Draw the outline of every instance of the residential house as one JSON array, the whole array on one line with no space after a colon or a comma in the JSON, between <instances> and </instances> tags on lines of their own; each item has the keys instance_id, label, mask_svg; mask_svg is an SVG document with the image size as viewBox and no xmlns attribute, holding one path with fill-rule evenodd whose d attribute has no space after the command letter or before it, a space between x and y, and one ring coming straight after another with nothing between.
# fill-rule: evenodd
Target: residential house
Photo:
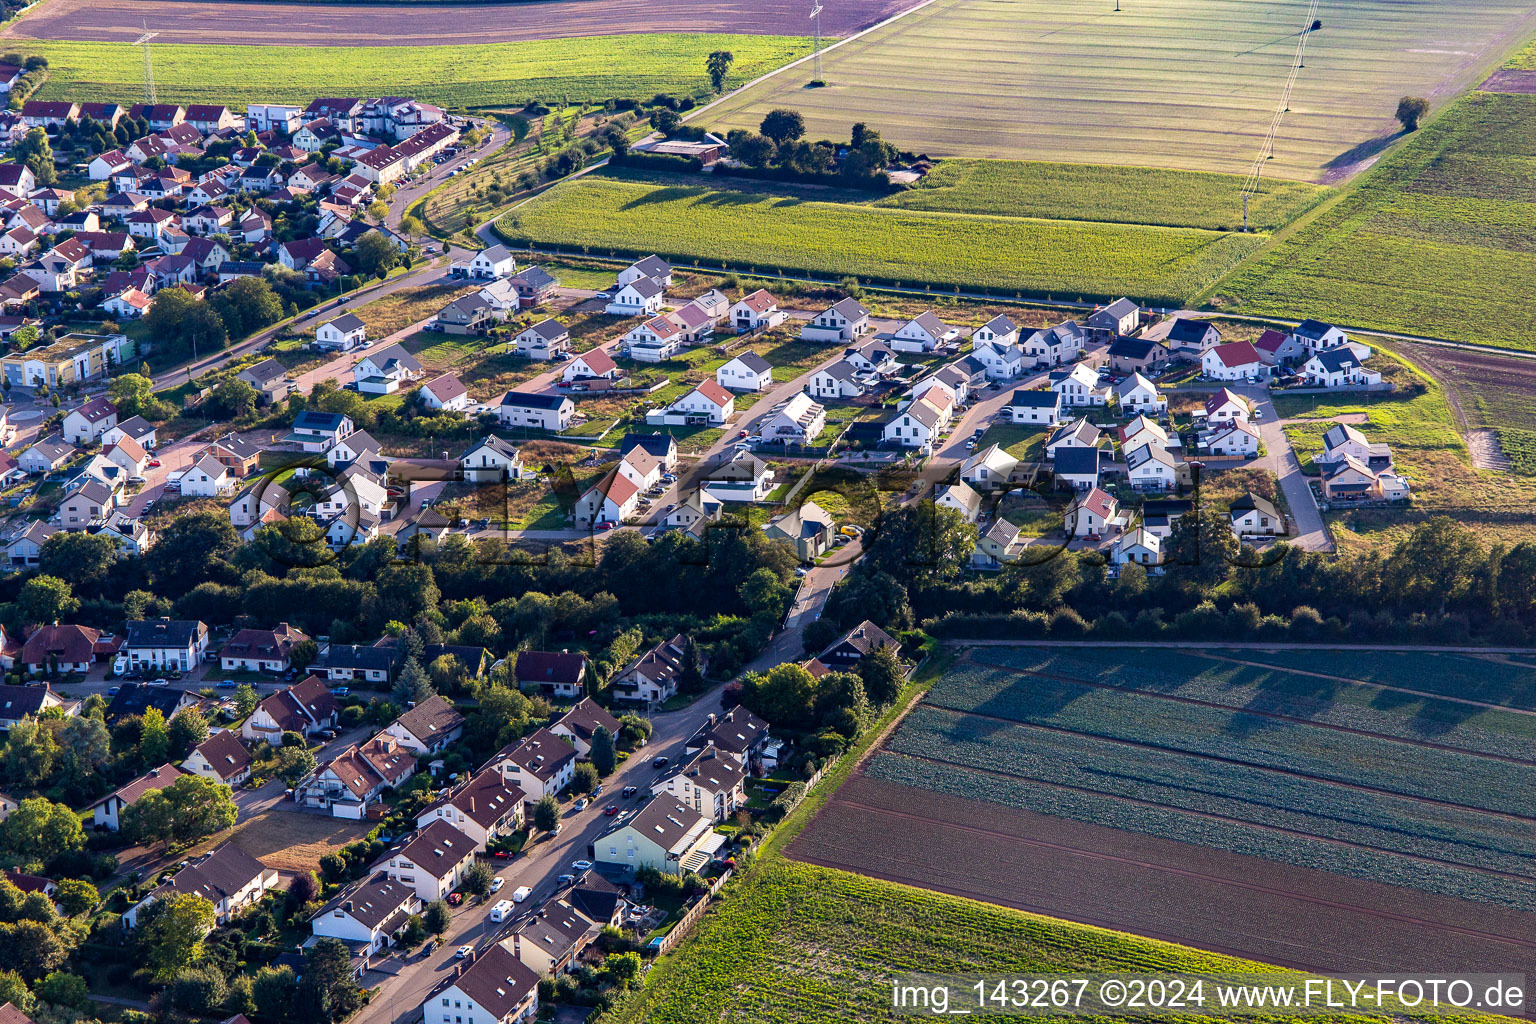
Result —
<instances>
[{"instance_id":1,"label":"residential house","mask_svg":"<svg viewBox=\"0 0 1536 1024\"><path fill-rule=\"evenodd\" d=\"M761 392L771 388L773 381L771 364L757 352L747 351L722 364L716 371L716 381L721 387L737 392Z\"/></svg>"},{"instance_id":2,"label":"residential house","mask_svg":"<svg viewBox=\"0 0 1536 1024\"><path fill-rule=\"evenodd\" d=\"M1167 399L1150 380L1138 372L1133 372L1127 377L1113 386L1113 391L1122 414L1146 414L1157 415L1166 411Z\"/></svg>"},{"instance_id":3,"label":"residential house","mask_svg":"<svg viewBox=\"0 0 1536 1024\"><path fill-rule=\"evenodd\" d=\"M758 289L737 301L730 309L729 320L738 331L756 330L771 327L784 320L786 315L779 310L776 298L765 289Z\"/></svg>"},{"instance_id":4,"label":"residential house","mask_svg":"<svg viewBox=\"0 0 1536 1024\"><path fill-rule=\"evenodd\" d=\"M623 669L613 678L611 691L614 699L653 705L663 703L676 694L680 677L686 670L688 639L680 634L657 644Z\"/></svg>"},{"instance_id":5,"label":"residential house","mask_svg":"<svg viewBox=\"0 0 1536 1024\"><path fill-rule=\"evenodd\" d=\"M869 310L852 297L845 297L819 313L803 326L799 336L802 341L837 344L849 344L869 332Z\"/></svg>"},{"instance_id":6,"label":"residential house","mask_svg":"<svg viewBox=\"0 0 1536 1024\"><path fill-rule=\"evenodd\" d=\"M598 924L579 912L563 899L557 898L542 905L539 914L525 918L514 929L511 936L500 943L502 950L514 953L525 967L536 974L556 976L574 970L583 951L595 941L600 930Z\"/></svg>"},{"instance_id":7,"label":"residential house","mask_svg":"<svg viewBox=\"0 0 1536 1024\"><path fill-rule=\"evenodd\" d=\"M435 988L422 1003L420 1008L423 1024L463 1024L466 1020L479 1024L529 1024L538 1017L540 975L527 966L501 944L493 944L466 965L458 968L440 988Z\"/></svg>"},{"instance_id":8,"label":"residential house","mask_svg":"<svg viewBox=\"0 0 1536 1024\"><path fill-rule=\"evenodd\" d=\"M85 480L64 496L57 518L59 525L66 530L81 530L100 523L116 506L116 495L115 490L98 479L88 479L81 477Z\"/></svg>"},{"instance_id":9,"label":"residential house","mask_svg":"<svg viewBox=\"0 0 1536 1024\"><path fill-rule=\"evenodd\" d=\"M804 501L801 505L769 521L763 528L768 538L789 544L802 562L812 562L831 547L835 524L832 517L812 501Z\"/></svg>"},{"instance_id":10,"label":"residential house","mask_svg":"<svg viewBox=\"0 0 1536 1024\"><path fill-rule=\"evenodd\" d=\"M370 956L392 945L409 926L411 919L423 911L424 906L413 885L391 879L387 872L378 872L343 889L310 919L312 934L318 938L336 938L346 943L358 954Z\"/></svg>"},{"instance_id":11,"label":"residential house","mask_svg":"<svg viewBox=\"0 0 1536 1024\"><path fill-rule=\"evenodd\" d=\"M380 395L393 393L422 372L421 363L398 343L369 353L358 360L351 371L359 393Z\"/></svg>"},{"instance_id":12,"label":"residential house","mask_svg":"<svg viewBox=\"0 0 1536 1024\"><path fill-rule=\"evenodd\" d=\"M40 718L46 712L57 712L71 718L79 713L80 701L66 700L53 691L50 684L46 682L41 685L0 685L0 728L8 732L17 724L27 718ZM24 662L25 654L17 651L10 638L6 638L10 647L11 668L18 659ZM4 811L7 816L14 807L10 807Z\"/></svg>"},{"instance_id":13,"label":"residential house","mask_svg":"<svg viewBox=\"0 0 1536 1024\"><path fill-rule=\"evenodd\" d=\"M367 331L366 324L353 313L347 312L321 325L316 331L315 348L324 351L349 351L358 346L366 339Z\"/></svg>"},{"instance_id":14,"label":"residential house","mask_svg":"<svg viewBox=\"0 0 1536 1024\"><path fill-rule=\"evenodd\" d=\"M1013 392L1008 408L1010 419L1014 424L1042 424L1048 426L1054 426L1061 421L1062 405L1062 397L1059 391L1047 389L1028 390L1020 389Z\"/></svg>"},{"instance_id":15,"label":"residential house","mask_svg":"<svg viewBox=\"0 0 1536 1024\"><path fill-rule=\"evenodd\" d=\"M904 447L930 449L936 444L945 421L944 411L935 404L930 396L924 395L901 410L886 423L883 430L883 436L886 441Z\"/></svg>"},{"instance_id":16,"label":"residential house","mask_svg":"<svg viewBox=\"0 0 1536 1024\"><path fill-rule=\"evenodd\" d=\"M681 530L693 536L703 538L709 523L719 521L725 504L705 489L695 489L690 491L675 504L664 511L660 523L651 535L672 530Z\"/></svg>"},{"instance_id":17,"label":"residential house","mask_svg":"<svg viewBox=\"0 0 1536 1024\"><path fill-rule=\"evenodd\" d=\"M1207 377L1218 380L1256 380L1267 372L1265 363L1252 343L1244 341L1219 345L1207 351L1202 358L1202 370Z\"/></svg>"},{"instance_id":18,"label":"residential house","mask_svg":"<svg viewBox=\"0 0 1536 1024\"><path fill-rule=\"evenodd\" d=\"M1315 462L1322 469L1342 462L1347 458L1353 458L1375 471L1391 469L1393 463L1390 445L1382 442L1372 442L1355 426L1341 423L1332 425L1323 435L1323 452L1316 457Z\"/></svg>"},{"instance_id":19,"label":"residential house","mask_svg":"<svg viewBox=\"0 0 1536 1024\"><path fill-rule=\"evenodd\" d=\"M216 922L223 924L260 902L265 894L278 888L279 875L277 870L264 865L233 842L227 842L181 867L173 876L162 882L138 903L123 914L122 920L125 927L131 929L137 925L139 916L154 902L176 895L200 895L213 905Z\"/></svg>"},{"instance_id":20,"label":"residential house","mask_svg":"<svg viewBox=\"0 0 1536 1024\"><path fill-rule=\"evenodd\" d=\"M380 734L361 746L349 746L294 787L294 801L304 807L328 809L333 817L362 820L369 806L379 801L384 791L407 781L415 771L417 758L394 738Z\"/></svg>"},{"instance_id":21,"label":"residential house","mask_svg":"<svg viewBox=\"0 0 1536 1024\"><path fill-rule=\"evenodd\" d=\"M258 467L262 448L252 441L234 434L227 434L194 451L191 457L198 462L204 457L211 457L225 467L234 478L245 478L251 476Z\"/></svg>"},{"instance_id":22,"label":"residential house","mask_svg":"<svg viewBox=\"0 0 1536 1024\"><path fill-rule=\"evenodd\" d=\"M709 470L702 487L706 496L718 502L732 502L749 503L762 501L772 487L773 473L767 464L749 451L738 450Z\"/></svg>"},{"instance_id":23,"label":"residential house","mask_svg":"<svg viewBox=\"0 0 1536 1024\"><path fill-rule=\"evenodd\" d=\"M310 639L306 634L283 622L273 629L248 628L237 631L220 652L221 667L225 671L244 671L258 673L279 674L287 671L290 666L290 653L295 644Z\"/></svg>"},{"instance_id":24,"label":"residential house","mask_svg":"<svg viewBox=\"0 0 1536 1024\"><path fill-rule=\"evenodd\" d=\"M1235 420L1248 421L1252 413L1252 405L1248 400L1227 388L1222 388L1207 399L1204 407L1206 424L1211 425L1231 422Z\"/></svg>"},{"instance_id":25,"label":"residential house","mask_svg":"<svg viewBox=\"0 0 1536 1024\"><path fill-rule=\"evenodd\" d=\"M544 303L554 291L558 284L557 280L541 267L536 266L527 268L510 279L516 290L520 306L525 309L535 307Z\"/></svg>"},{"instance_id":26,"label":"residential house","mask_svg":"<svg viewBox=\"0 0 1536 1024\"><path fill-rule=\"evenodd\" d=\"M1245 419L1234 419L1201 433L1200 444L1202 450L1217 455L1251 457L1258 455L1261 443L1260 431Z\"/></svg>"},{"instance_id":27,"label":"residential house","mask_svg":"<svg viewBox=\"0 0 1536 1024\"><path fill-rule=\"evenodd\" d=\"M901 326L889 337L881 337L893 350L900 352L932 352L957 340L960 336L959 329L945 323L931 310L927 310Z\"/></svg>"},{"instance_id":28,"label":"residential house","mask_svg":"<svg viewBox=\"0 0 1536 1024\"><path fill-rule=\"evenodd\" d=\"M470 404L466 386L455 374L444 373L424 382L419 389L419 394L424 405L431 410L464 412Z\"/></svg>"},{"instance_id":29,"label":"residential house","mask_svg":"<svg viewBox=\"0 0 1536 1024\"><path fill-rule=\"evenodd\" d=\"M608 353L600 348L594 348L585 353L573 357L565 366L562 373L562 381L566 384L592 380L616 380L622 376L622 372Z\"/></svg>"},{"instance_id":30,"label":"residential house","mask_svg":"<svg viewBox=\"0 0 1536 1024\"><path fill-rule=\"evenodd\" d=\"M232 786L240 785L250 778L254 762L251 754L241 742L237 733L230 729L222 729L197 746L182 763L183 771Z\"/></svg>"},{"instance_id":31,"label":"residential house","mask_svg":"<svg viewBox=\"0 0 1536 1024\"><path fill-rule=\"evenodd\" d=\"M1241 540L1251 537L1264 537L1282 535L1286 532L1285 518L1270 500L1249 491L1242 497L1233 501L1229 507L1229 516L1234 534Z\"/></svg>"},{"instance_id":32,"label":"residential house","mask_svg":"<svg viewBox=\"0 0 1536 1024\"><path fill-rule=\"evenodd\" d=\"M504 395L497 409L497 417L503 425L559 432L569 427L575 408L571 399L563 395L550 395L512 390Z\"/></svg>"},{"instance_id":33,"label":"residential house","mask_svg":"<svg viewBox=\"0 0 1536 1024\"><path fill-rule=\"evenodd\" d=\"M826 411L824 406L812 400L809 395L801 392L773 406L758 424L756 428L764 443L779 443L801 445L813 445L826 427Z\"/></svg>"},{"instance_id":34,"label":"residential house","mask_svg":"<svg viewBox=\"0 0 1536 1024\"><path fill-rule=\"evenodd\" d=\"M1178 464L1173 454L1158 443L1149 441L1129 451L1125 456L1127 475L1132 487L1137 490L1170 490L1178 484Z\"/></svg>"},{"instance_id":35,"label":"residential house","mask_svg":"<svg viewBox=\"0 0 1536 1024\"><path fill-rule=\"evenodd\" d=\"M202 663L209 644L209 631L205 623L195 620L174 620L164 617L146 620L134 620L126 622L126 639L120 653L125 658L130 669L156 669L175 668L185 673Z\"/></svg>"},{"instance_id":36,"label":"residential house","mask_svg":"<svg viewBox=\"0 0 1536 1024\"><path fill-rule=\"evenodd\" d=\"M1400 501L1409 498L1410 488L1406 479L1390 470L1375 470L1353 456L1345 455L1343 459L1330 465L1322 471L1323 497L1331 502L1350 503L1368 501Z\"/></svg>"},{"instance_id":37,"label":"residential house","mask_svg":"<svg viewBox=\"0 0 1536 1024\"><path fill-rule=\"evenodd\" d=\"M1106 306L1097 309L1085 319L1086 326L1097 331L1119 335L1133 335L1141 326L1141 308L1131 300L1122 297Z\"/></svg>"},{"instance_id":38,"label":"residential house","mask_svg":"<svg viewBox=\"0 0 1536 1024\"><path fill-rule=\"evenodd\" d=\"M621 340L629 356L637 361L654 363L670 359L683 349L686 339L682 327L669 316L655 316L649 318L626 333Z\"/></svg>"},{"instance_id":39,"label":"residential house","mask_svg":"<svg viewBox=\"0 0 1536 1024\"><path fill-rule=\"evenodd\" d=\"M807 385L809 394L818 399L846 399L858 397L864 392L865 386L859 378L861 372L848 360L840 360L830 365L820 368L813 373Z\"/></svg>"},{"instance_id":40,"label":"residential house","mask_svg":"<svg viewBox=\"0 0 1536 1024\"><path fill-rule=\"evenodd\" d=\"M455 300L439 311L434 320L438 328L447 334L465 336L482 334L497 322L493 305L480 293L472 293Z\"/></svg>"},{"instance_id":41,"label":"residential house","mask_svg":"<svg viewBox=\"0 0 1536 1024\"><path fill-rule=\"evenodd\" d=\"M5 543L5 554L7 562L10 566L20 568L38 565L40 550L48 537L59 531L58 527L43 521L35 521L28 524L18 533L9 538Z\"/></svg>"},{"instance_id":42,"label":"residential house","mask_svg":"<svg viewBox=\"0 0 1536 1024\"><path fill-rule=\"evenodd\" d=\"M872 374L878 377L887 377L897 372L903 365L897 359L893 350L882 342L873 340L844 350L843 359L857 371Z\"/></svg>"},{"instance_id":43,"label":"residential house","mask_svg":"<svg viewBox=\"0 0 1536 1024\"><path fill-rule=\"evenodd\" d=\"M450 269L450 276L467 278L475 280L494 280L513 277L517 272L515 257L505 245L498 244L487 248L478 253L467 263L455 263Z\"/></svg>"},{"instance_id":44,"label":"residential house","mask_svg":"<svg viewBox=\"0 0 1536 1024\"><path fill-rule=\"evenodd\" d=\"M1038 329L1024 336L1021 345L1027 368L1040 368L1058 366L1076 359L1080 356L1089 341L1090 332L1075 321L1069 320L1051 327Z\"/></svg>"},{"instance_id":45,"label":"residential house","mask_svg":"<svg viewBox=\"0 0 1536 1024\"><path fill-rule=\"evenodd\" d=\"M1221 343L1221 333L1210 321L1184 317L1176 317L1171 321L1164 337L1170 356L1175 359L1183 359L1199 363L1207 351Z\"/></svg>"},{"instance_id":46,"label":"residential house","mask_svg":"<svg viewBox=\"0 0 1536 1024\"><path fill-rule=\"evenodd\" d=\"M350 645L331 643L320 656L318 667L329 683L356 681L387 685L393 673L395 661L394 653L387 649L363 645Z\"/></svg>"},{"instance_id":47,"label":"residential house","mask_svg":"<svg viewBox=\"0 0 1536 1024\"><path fill-rule=\"evenodd\" d=\"M93 827L113 831L120 830L122 811L135 803L148 792L163 789L171 785L185 774L179 768L167 763L150 770L97 801L88 808L93 813Z\"/></svg>"},{"instance_id":48,"label":"residential house","mask_svg":"<svg viewBox=\"0 0 1536 1024\"><path fill-rule=\"evenodd\" d=\"M560 359L569 353L570 339L568 329L558 321L551 319L546 319L527 328L516 336L516 349L519 354L531 359L544 360Z\"/></svg>"},{"instance_id":49,"label":"residential house","mask_svg":"<svg viewBox=\"0 0 1536 1024\"><path fill-rule=\"evenodd\" d=\"M663 422L670 422L674 419L682 423L715 426L722 426L734 413L734 396L714 381L706 379L661 411ZM647 417L649 421L658 410L654 410Z\"/></svg>"},{"instance_id":50,"label":"residential house","mask_svg":"<svg viewBox=\"0 0 1536 1024\"><path fill-rule=\"evenodd\" d=\"M645 315L653 315L659 313L664 302L664 286L658 281L648 278L642 278L623 285L613 292L610 300L605 308L609 314L622 316Z\"/></svg>"},{"instance_id":51,"label":"residential house","mask_svg":"<svg viewBox=\"0 0 1536 1024\"><path fill-rule=\"evenodd\" d=\"M465 720L450 701L440 695L434 695L401 714L384 731L409 749L422 756L437 754L462 736Z\"/></svg>"},{"instance_id":52,"label":"residential house","mask_svg":"<svg viewBox=\"0 0 1536 1024\"><path fill-rule=\"evenodd\" d=\"M267 358L242 370L237 375L238 379L251 385L258 393L261 404L269 404L286 398L289 391L286 368L278 360Z\"/></svg>"},{"instance_id":53,"label":"residential house","mask_svg":"<svg viewBox=\"0 0 1536 1024\"><path fill-rule=\"evenodd\" d=\"M605 729L616 742L621 725L616 718L589 697L585 697L550 725L550 731L564 739L576 749L578 758L589 758L594 735L599 728Z\"/></svg>"},{"instance_id":54,"label":"residential house","mask_svg":"<svg viewBox=\"0 0 1536 1024\"><path fill-rule=\"evenodd\" d=\"M1306 353L1305 346L1291 334L1273 329L1266 329L1254 343L1256 349L1265 365L1273 367L1303 357Z\"/></svg>"},{"instance_id":55,"label":"residential house","mask_svg":"<svg viewBox=\"0 0 1536 1024\"><path fill-rule=\"evenodd\" d=\"M424 829L436 821L445 822L468 836L482 851L491 841L510 835L523 827L525 794L498 771L486 769L449 789L419 812L416 818L416 827Z\"/></svg>"},{"instance_id":56,"label":"residential house","mask_svg":"<svg viewBox=\"0 0 1536 1024\"><path fill-rule=\"evenodd\" d=\"M982 500L980 494L963 480L943 487L939 492L934 501L935 506L951 509L961 514L968 523L975 523L980 513Z\"/></svg>"},{"instance_id":57,"label":"residential house","mask_svg":"<svg viewBox=\"0 0 1536 1024\"><path fill-rule=\"evenodd\" d=\"M1110 391L1109 387L1099 383L1098 375L1084 363L1076 363L1069 370L1053 372L1050 376L1050 388L1062 395L1062 404L1067 407L1102 406L1106 404Z\"/></svg>"},{"instance_id":58,"label":"residential house","mask_svg":"<svg viewBox=\"0 0 1536 1024\"><path fill-rule=\"evenodd\" d=\"M996 490L1007 486L1019 461L997 444L991 444L973 454L961 464L960 479L977 491Z\"/></svg>"},{"instance_id":59,"label":"residential house","mask_svg":"<svg viewBox=\"0 0 1536 1024\"><path fill-rule=\"evenodd\" d=\"M428 902L443 899L462 882L464 874L473 863L477 847L473 840L458 829L442 821L433 821L396 849L389 851L375 868L387 863L385 869L390 878L414 885L417 896Z\"/></svg>"},{"instance_id":60,"label":"residential house","mask_svg":"<svg viewBox=\"0 0 1536 1024\"><path fill-rule=\"evenodd\" d=\"M1078 496L1064 516L1065 529L1068 537L1083 538L1099 538L1118 526L1120 521L1118 500L1101 489L1094 487Z\"/></svg>"},{"instance_id":61,"label":"residential house","mask_svg":"<svg viewBox=\"0 0 1536 1024\"><path fill-rule=\"evenodd\" d=\"M1019 528L1005 518L999 516L979 537L970 562L973 568L994 571L999 570L1005 565L1017 562L1024 545Z\"/></svg>"},{"instance_id":62,"label":"residential house","mask_svg":"<svg viewBox=\"0 0 1536 1024\"><path fill-rule=\"evenodd\" d=\"M557 796L567 788L574 777L577 752L571 744L546 728L542 728L507 746L493 756L480 770L493 769L525 794L527 802L535 803L546 795Z\"/></svg>"},{"instance_id":63,"label":"residential house","mask_svg":"<svg viewBox=\"0 0 1536 1024\"><path fill-rule=\"evenodd\" d=\"M627 433L620 444L620 458L627 456L635 449L641 449L660 459L663 469L669 472L676 468L678 460L677 440L673 435L661 433Z\"/></svg>"},{"instance_id":64,"label":"residential house","mask_svg":"<svg viewBox=\"0 0 1536 1024\"><path fill-rule=\"evenodd\" d=\"M339 441L354 432L355 427L350 417L337 413L326 413L305 409L295 418L293 430L285 439L300 444L306 453L325 453Z\"/></svg>"},{"instance_id":65,"label":"residential house","mask_svg":"<svg viewBox=\"0 0 1536 1024\"><path fill-rule=\"evenodd\" d=\"M525 650L517 653L514 668L514 677L520 687L537 686L544 696L557 698L581 697L585 690L587 660L584 654L565 651L554 652Z\"/></svg>"},{"instance_id":66,"label":"residential house","mask_svg":"<svg viewBox=\"0 0 1536 1024\"><path fill-rule=\"evenodd\" d=\"M1193 502L1186 499L1148 499L1142 503L1140 527L1157 536L1166 541L1171 535L1173 526L1177 520L1193 508Z\"/></svg>"},{"instance_id":67,"label":"residential house","mask_svg":"<svg viewBox=\"0 0 1536 1024\"><path fill-rule=\"evenodd\" d=\"M1309 357L1301 369L1309 385L1324 388L1367 387L1381 384L1381 373L1364 368L1350 345L1341 345L1317 352Z\"/></svg>"},{"instance_id":68,"label":"residential house","mask_svg":"<svg viewBox=\"0 0 1536 1024\"><path fill-rule=\"evenodd\" d=\"M1118 337L1107 349L1108 366L1113 370L1122 373L1137 373L1151 370L1167 362L1169 355L1167 347L1159 342L1142 338L1126 337Z\"/></svg>"},{"instance_id":69,"label":"residential house","mask_svg":"<svg viewBox=\"0 0 1536 1024\"><path fill-rule=\"evenodd\" d=\"M1059 450L1052 462L1053 477L1058 486L1064 485L1079 491L1091 489L1098 486L1104 471L1111 461L1111 454L1098 448L1066 447Z\"/></svg>"},{"instance_id":70,"label":"residential house","mask_svg":"<svg viewBox=\"0 0 1536 1024\"><path fill-rule=\"evenodd\" d=\"M181 478L181 492L184 496L197 497L219 497L233 492L235 480L226 467L210 456L204 456L200 461L186 471Z\"/></svg>"},{"instance_id":71,"label":"residential house","mask_svg":"<svg viewBox=\"0 0 1536 1024\"><path fill-rule=\"evenodd\" d=\"M1044 444L1043 449L1046 458L1054 460L1059 457L1064 448L1097 448L1102 437L1102 431L1085 417L1081 417L1058 427L1049 435Z\"/></svg>"},{"instance_id":72,"label":"residential house","mask_svg":"<svg viewBox=\"0 0 1536 1024\"><path fill-rule=\"evenodd\" d=\"M1338 326L1324 322L1310 319L1301 322L1291 332L1291 336L1304 350L1308 356L1347 344L1349 339L1347 334Z\"/></svg>"},{"instance_id":73,"label":"residential house","mask_svg":"<svg viewBox=\"0 0 1536 1024\"><path fill-rule=\"evenodd\" d=\"M521 479L525 473L525 468L517 449L513 443L492 435L488 435L461 455L458 461L465 480L477 483L493 483Z\"/></svg>"},{"instance_id":74,"label":"residential house","mask_svg":"<svg viewBox=\"0 0 1536 1024\"><path fill-rule=\"evenodd\" d=\"M1161 564L1164 558L1162 539L1158 535L1138 527L1122 535L1116 542L1110 556L1111 563L1121 565L1132 562L1146 566L1155 566Z\"/></svg>"},{"instance_id":75,"label":"residential house","mask_svg":"<svg viewBox=\"0 0 1536 1024\"><path fill-rule=\"evenodd\" d=\"M65 415L62 426L63 438L73 444L78 445L93 443L107 430L116 425L118 417L118 408L107 397L96 397Z\"/></svg>"},{"instance_id":76,"label":"residential house","mask_svg":"<svg viewBox=\"0 0 1536 1024\"><path fill-rule=\"evenodd\" d=\"M129 288L124 291L107 299L101 304L102 308L115 319L120 321L137 319L145 315L152 304L151 298L137 288Z\"/></svg>"},{"instance_id":77,"label":"residential house","mask_svg":"<svg viewBox=\"0 0 1536 1024\"><path fill-rule=\"evenodd\" d=\"M600 863L626 868L631 872L648 867L672 875L702 871L723 844L726 836L715 832L710 818L670 797L659 797L650 801L632 817L617 824L592 842L594 858Z\"/></svg>"},{"instance_id":78,"label":"residential house","mask_svg":"<svg viewBox=\"0 0 1536 1024\"><path fill-rule=\"evenodd\" d=\"M642 279L654 279L664 286L672 285L672 268L666 261L653 254L620 271L617 277L618 285L623 286Z\"/></svg>"}]
</instances>

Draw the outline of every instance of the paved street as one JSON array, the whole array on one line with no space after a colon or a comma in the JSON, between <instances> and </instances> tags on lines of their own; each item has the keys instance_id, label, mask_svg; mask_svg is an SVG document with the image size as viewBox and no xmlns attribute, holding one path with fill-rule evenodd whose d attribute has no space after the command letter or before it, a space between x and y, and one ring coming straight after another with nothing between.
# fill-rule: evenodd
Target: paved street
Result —
<instances>
[{"instance_id":1,"label":"paved street","mask_svg":"<svg viewBox=\"0 0 1536 1024\"><path fill-rule=\"evenodd\" d=\"M572 861L589 858L589 844L613 822L601 813L609 803L627 809L642 801L659 772L651 766L654 758L663 754L674 762L684 756L684 743L706 721L708 714L720 712L718 686L681 711L653 714L654 733L649 744L635 753L604 782L604 794L579 815L567 809L560 836L541 838L511 862L492 860L505 882L500 894L485 903L466 903L455 912L452 926L430 958L413 960L402 973L381 983L370 1004L356 1015L350 1024L405 1024L415 1018L424 998L455 966L455 949L465 943L483 947L508 932L553 893L558 875L572 872ZM494 899L509 898L513 890L526 884L534 893L519 907L520 917L495 926L487 918ZM638 785L641 793L627 801L618 795L625 785Z\"/></svg>"},{"instance_id":2,"label":"paved street","mask_svg":"<svg viewBox=\"0 0 1536 1024\"><path fill-rule=\"evenodd\" d=\"M1267 388L1246 387L1235 390L1254 401L1262 417L1258 425L1266 453L1261 462L1278 479L1293 521L1293 531L1287 542L1305 550L1334 551L1334 545L1327 532L1308 479L1302 472L1298 458L1285 434L1282 421L1277 414Z\"/></svg>"}]
</instances>

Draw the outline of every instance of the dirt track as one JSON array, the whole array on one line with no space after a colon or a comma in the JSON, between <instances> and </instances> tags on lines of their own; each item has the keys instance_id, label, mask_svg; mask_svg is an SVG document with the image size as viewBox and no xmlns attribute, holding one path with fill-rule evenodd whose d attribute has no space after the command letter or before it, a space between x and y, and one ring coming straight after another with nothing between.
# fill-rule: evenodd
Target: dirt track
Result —
<instances>
[{"instance_id":1,"label":"dirt track","mask_svg":"<svg viewBox=\"0 0 1536 1024\"><path fill-rule=\"evenodd\" d=\"M903 787L856 773L786 851L794 859L1290 967L1344 973L1455 969L1500 971L1536 969L1531 915L1220 851Z\"/></svg>"},{"instance_id":2,"label":"dirt track","mask_svg":"<svg viewBox=\"0 0 1536 1024\"><path fill-rule=\"evenodd\" d=\"M664 31L683 32L809 35L808 5L802 0L547 0L507 3L342 5L319 3L269 3L210 0L52 0L6 29L3 36L42 39L133 42L148 24L163 43L388 46L465 44ZM826 7L821 28L825 36L845 36L912 6L917 0L846 0Z\"/></svg>"}]
</instances>

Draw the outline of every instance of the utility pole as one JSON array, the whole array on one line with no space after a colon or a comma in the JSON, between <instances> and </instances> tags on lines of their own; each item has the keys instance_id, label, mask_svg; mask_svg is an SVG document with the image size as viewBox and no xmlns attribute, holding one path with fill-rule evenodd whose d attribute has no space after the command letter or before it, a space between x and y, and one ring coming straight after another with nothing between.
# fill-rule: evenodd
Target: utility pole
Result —
<instances>
[{"instance_id":1,"label":"utility pole","mask_svg":"<svg viewBox=\"0 0 1536 1024\"><path fill-rule=\"evenodd\" d=\"M143 47L145 85L146 101L152 105L157 103L149 42L160 33L147 30L147 18L143 22L143 35L133 43Z\"/></svg>"},{"instance_id":2,"label":"utility pole","mask_svg":"<svg viewBox=\"0 0 1536 1024\"><path fill-rule=\"evenodd\" d=\"M814 67L815 77L818 81L822 81L822 64L820 54L821 35L820 20L819 16L824 8L820 3L815 3L810 16L813 22L814 36L813 50L814 54Z\"/></svg>"}]
</instances>

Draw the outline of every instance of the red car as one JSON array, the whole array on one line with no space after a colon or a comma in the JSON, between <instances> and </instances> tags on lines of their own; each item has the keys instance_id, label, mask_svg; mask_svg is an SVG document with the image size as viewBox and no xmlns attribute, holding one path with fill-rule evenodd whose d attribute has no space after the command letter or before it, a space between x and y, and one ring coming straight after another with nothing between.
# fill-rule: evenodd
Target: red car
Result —
<instances>
[{"instance_id":1,"label":"red car","mask_svg":"<svg viewBox=\"0 0 1536 1024\"><path fill-rule=\"evenodd\" d=\"M745 429L741 429L736 436L739 438L744 438L749 435L749 431Z\"/></svg>"},{"instance_id":2,"label":"red car","mask_svg":"<svg viewBox=\"0 0 1536 1024\"><path fill-rule=\"evenodd\" d=\"M462 903L463 897L462 893L454 892L447 897L447 902L452 906L456 906Z\"/></svg>"},{"instance_id":3,"label":"red car","mask_svg":"<svg viewBox=\"0 0 1536 1024\"><path fill-rule=\"evenodd\" d=\"M612 521L602 521L597 526L598 531L607 531L615 529L618 525Z\"/></svg>"},{"instance_id":4,"label":"red car","mask_svg":"<svg viewBox=\"0 0 1536 1024\"><path fill-rule=\"evenodd\" d=\"M617 814L618 810L617 805L611 805L613 804L607 806L603 812L605 816L613 816Z\"/></svg>"},{"instance_id":5,"label":"red car","mask_svg":"<svg viewBox=\"0 0 1536 1024\"><path fill-rule=\"evenodd\" d=\"M161 460L157 459L153 459L148 462L148 466L154 468L159 468L162 464Z\"/></svg>"}]
</instances>

